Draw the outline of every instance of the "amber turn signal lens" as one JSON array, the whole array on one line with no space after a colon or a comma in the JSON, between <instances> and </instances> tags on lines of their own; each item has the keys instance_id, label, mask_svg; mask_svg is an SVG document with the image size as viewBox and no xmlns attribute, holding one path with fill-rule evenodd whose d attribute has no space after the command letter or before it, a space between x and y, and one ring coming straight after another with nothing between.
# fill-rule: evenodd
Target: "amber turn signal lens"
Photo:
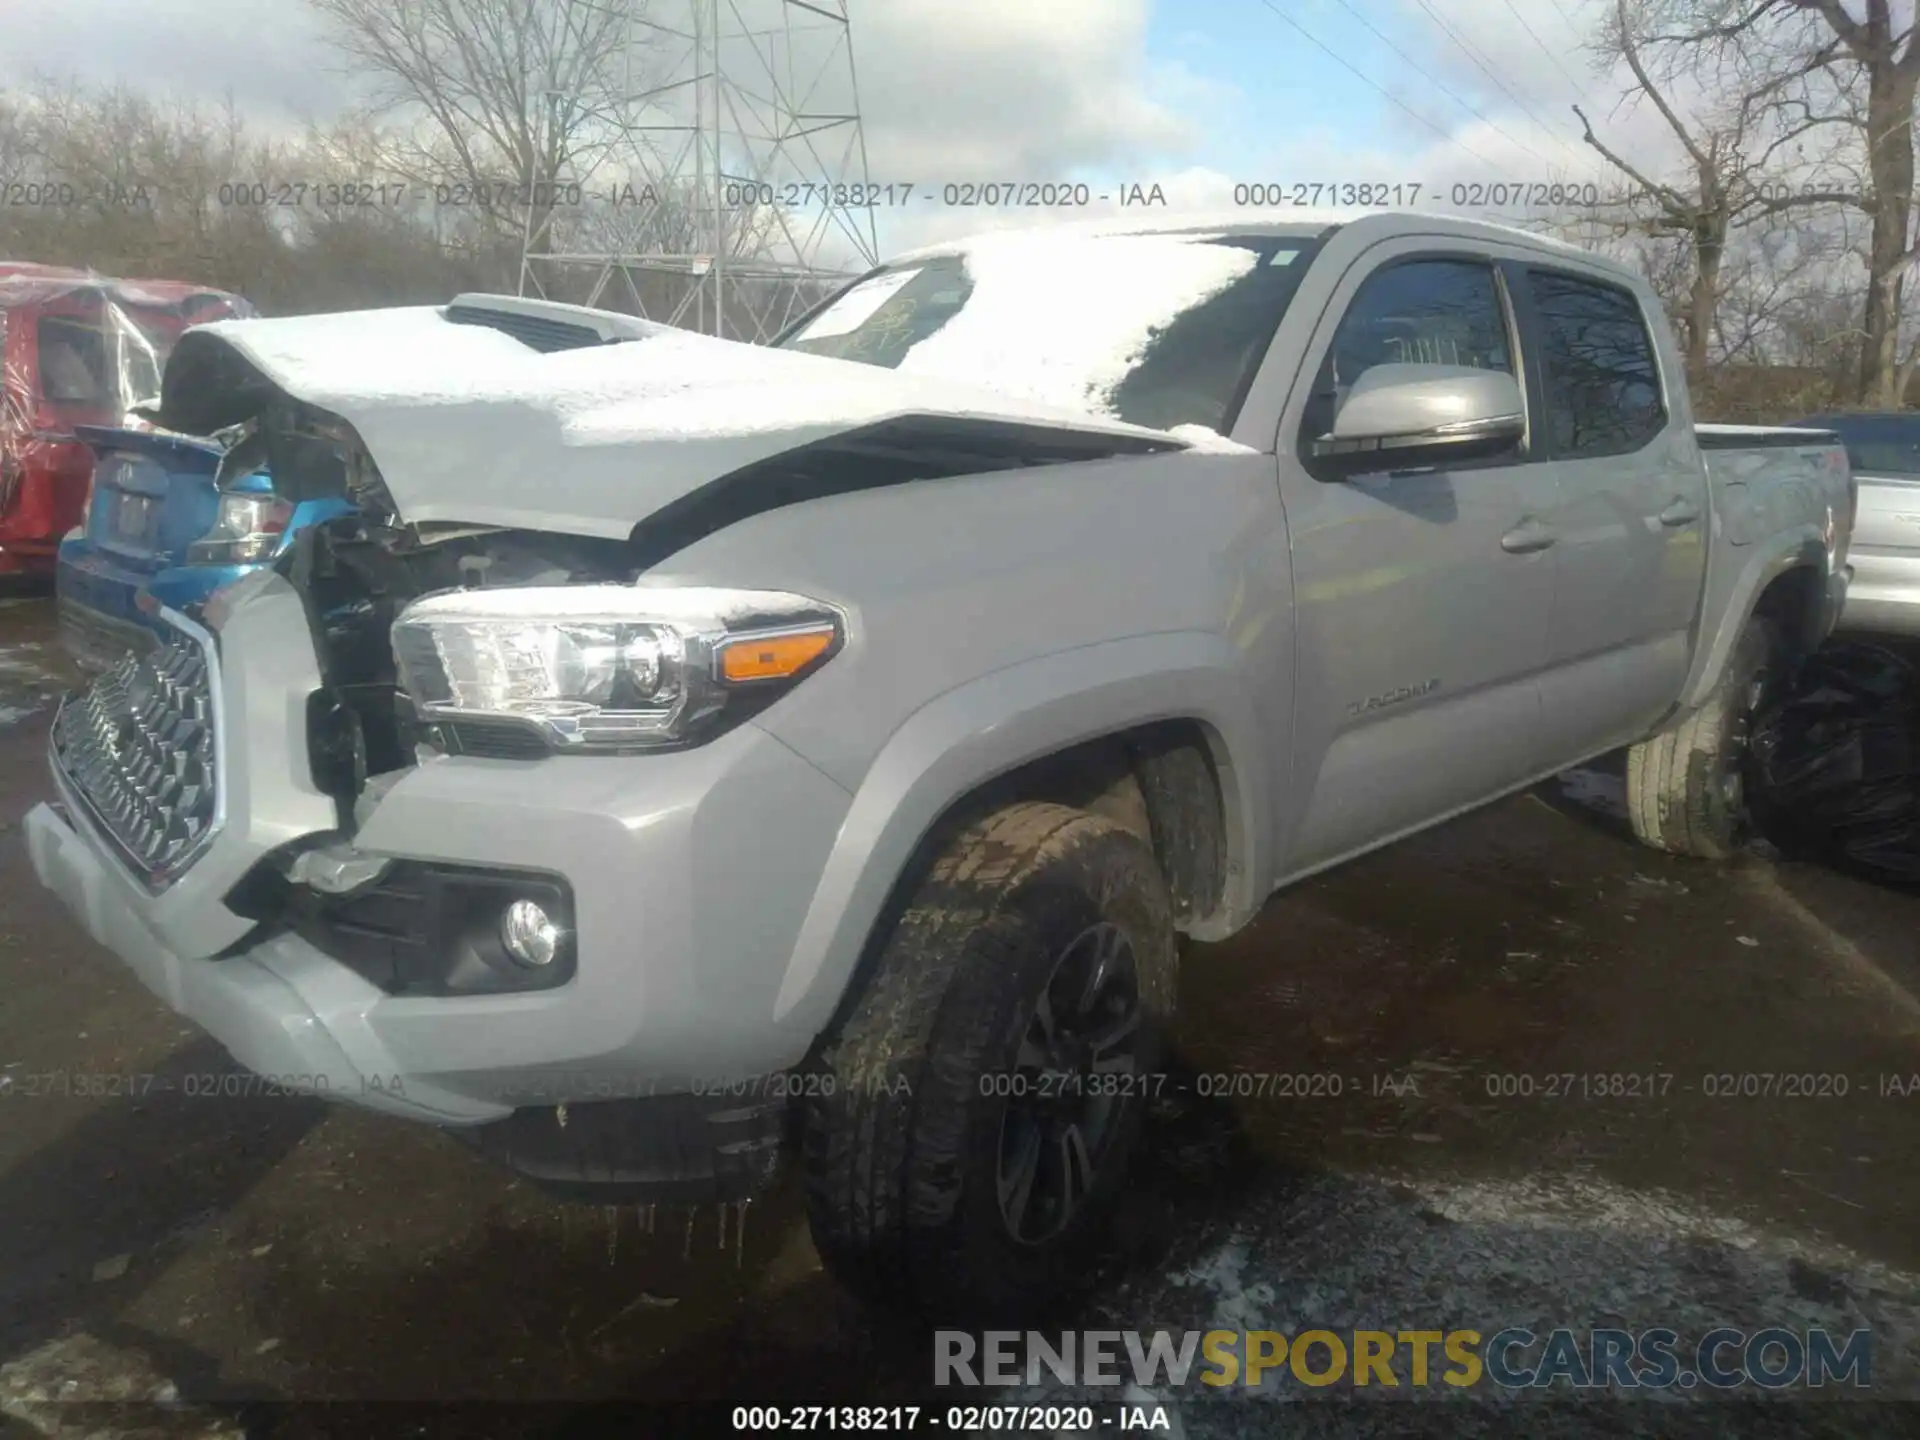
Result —
<instances>
[{"instance_id":1,"label":"amber turn signal lens","mask_svg":"<svg viewBox=\"0 0 1920 1440\"><path fill-rule=\"evenodd\" d=\"M835 641L835 631L829 625L813 629L766 637L742 637L728 642L720 653L721 678L729 682L738 682L790 677L826 652Z\"/></svg>"}]
</instances>

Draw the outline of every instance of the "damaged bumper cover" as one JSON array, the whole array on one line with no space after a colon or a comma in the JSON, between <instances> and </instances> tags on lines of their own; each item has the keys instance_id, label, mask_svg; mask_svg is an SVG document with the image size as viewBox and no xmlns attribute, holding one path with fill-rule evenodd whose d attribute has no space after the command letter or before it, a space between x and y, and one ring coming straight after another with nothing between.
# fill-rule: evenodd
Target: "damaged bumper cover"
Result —
<instances>
[{"instance_id":1,"label":"damaged bumper cover","mask_svg":"<svg viewBox=\"0 0 1920 1440\"><path fill-rule=\"evenodd\" d=\"M337 840L337 813L306 772L305 699L320 683L296 592L278 576L265 576L217 619L225 822L203 852L158 890L134 871L56 761L58 801L35 808L25 821L31 861L41 881L164 1002L205 1029L250 1070L337 1100L440 1125L474 1127L481 1148L552 1185L625 1186L641 1197L678 1182L726 1190L754 1168L780 1108L752 1077L776 1076L803 1059L813 1035L776 1019L778 988L819 878L798 857L826 855L850 803L847 793L764 731L747 723L703 747L633 763L613 756L506 761L441 756L404 772L380 794L348 846ZM459 982L449 939L418 973L402 975L369 962L367 934L309 924L316 906L338 918L371 888L410 874L480 878L454 898L490 926L523 877L545 877L563 898L572 957L559 982L515 990ZM261 919L237 898L266 867L285 873L284 855L325 844L329 863L293 872L345 877L347 891ZM574 1160L584 1127L622 1133L629 1144L595 1170ZM559 1137L555 1106L571 1106L573 1135ZM357 876L342 856L368 861Z\"/></svg>"}]
</instances>

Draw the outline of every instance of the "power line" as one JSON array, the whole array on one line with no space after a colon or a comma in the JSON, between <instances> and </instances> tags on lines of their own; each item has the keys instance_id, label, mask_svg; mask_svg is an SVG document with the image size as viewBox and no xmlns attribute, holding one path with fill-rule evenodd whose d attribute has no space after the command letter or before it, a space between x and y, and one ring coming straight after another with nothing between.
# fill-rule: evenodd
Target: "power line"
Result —
<instances>
[{"instance_id":1,"label":"power line","mask_svg":"<svg viewBox=\"0 0 1920 1440\"><path fill-rule=\"evenodd\" d=\"M1428 0L1414 0L1418 5L1490 81L1530 119L1559 143L1566 144L1534 111L1531 106L1511 89L1490 67L1476 49L1463 39L1433 7Z\"/></svg>"},{"instance_id":2,"label":"power line","mask_svg":"<svg viewBox=\"0 0 1920 1440\"><path fill-rule=\"evenodd\" d=\"M1548 57L1573 88L1577 98L1585 99L1581 83L1571 73L1556 54L1546 45L1528 23L1512 0L1502 0L1505 5L1525 32ZM1562 17L1571 26L1572 22L1562 10Z\"/></svg>"},{"instance_id":3,"label":"power line","mask_svg":"<svg viewBox=\"0 0 1920 1440\"><path fill-rule=\"evenodd\" d=\"M1334 0L1340 7L1345 10L1376 38L1444 96L1451 100L1503 138L1544 164L1551 163L1517 138L1511 135L1473 105L1449 89L1371 23L1362 13L1346 0ZM1538 119L1529 113L1529 118L1539 123Z\"/></svg>"},{"instance_id":4,"label":"power line","mask_svg":"<svg viewBox=\"0 0 1920 1440\"><path fill-rule=\"evenodd\" d=\"M1560 16L1571 32L1582 39L1586 38L1587 32L1577 25L1560 0L1548 0L1552 7Z\"/></svg>"},{"instance_id":5,"label":"power line","mask_svg":"<svg viewBox=\"0 0 1920 1440\"><path fill-rule=\"evenodd\" d=\"M1414 110L1382 87L1306 30L1297 22L1276 7L1273 0L1262 0L1263 4L1276 16L1318 49L1417 122L1460 148L1483 164L1490 166L1494 163L1468 146L1446 129Z\"/></svg>"}]
</instances>

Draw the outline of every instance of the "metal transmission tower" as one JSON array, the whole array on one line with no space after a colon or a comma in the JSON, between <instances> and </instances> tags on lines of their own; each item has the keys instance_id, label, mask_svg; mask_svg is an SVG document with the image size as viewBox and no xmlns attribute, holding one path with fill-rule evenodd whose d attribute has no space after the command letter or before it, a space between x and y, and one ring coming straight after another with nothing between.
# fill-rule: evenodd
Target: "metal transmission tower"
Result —
<instances>
[{"instance_id":1,"label":"metal transmission tower","mask_svg":"<svg viewBox=\"0 0 1920 1440\"><path fill-rule=\"evenodd\" d=\"M548 95L549 104L589 117L591 138L574 170L552 187L559 204L544 213L528 210L519 293L633 311L641 316L755 342L769 338L833 287L877 264L877 246L857 92L847 0L561 0L573 34L618 34L602 95Z\"/></svg>"}]
</instances>

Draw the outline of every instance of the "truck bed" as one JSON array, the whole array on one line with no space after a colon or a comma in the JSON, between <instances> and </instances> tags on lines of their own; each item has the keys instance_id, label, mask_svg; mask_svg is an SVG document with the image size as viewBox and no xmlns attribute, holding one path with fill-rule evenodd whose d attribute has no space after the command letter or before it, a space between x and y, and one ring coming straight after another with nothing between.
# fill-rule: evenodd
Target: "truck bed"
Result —
<instances>
[{"instance_id":1,"label":"truck bed","mask_svg":"<svg viewBox=\"0 0 1920 1440\"><path fill-rule=\"evenodd\" d=\"M1706 424L1695 427L1728 542L1737 546L1755 542L1793 523L1794 518L1833 507L1836 525L1847 524L1852 506L1847 500L1848 472L1845 449L1833 432L1781 427Z\"/></svg>"}]
</instances>

